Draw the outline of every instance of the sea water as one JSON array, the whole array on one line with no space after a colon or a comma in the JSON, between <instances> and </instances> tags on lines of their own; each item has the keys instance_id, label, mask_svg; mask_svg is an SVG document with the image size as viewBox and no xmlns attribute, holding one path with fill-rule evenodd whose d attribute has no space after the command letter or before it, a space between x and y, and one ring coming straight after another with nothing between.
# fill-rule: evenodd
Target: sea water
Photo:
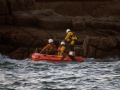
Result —
<instances>
[{"instance_id":1,"label":"sea water","mask_svg":"<svg viewBox=\"0 0 120 90\"><path fill-rule=\"evenodd\" d=\"M85 62L76 62L56 63L50 63L45 61L39 62L35 62L29 59L21 60L12 59L8 58L5 56L0 55L0 90L120 90L120 62L118 57L116 61L116 58L108 58L113 61L111 62L95 62L97 61L93 58L84 58L85 60Z\"/></svg>"}]
</instances>

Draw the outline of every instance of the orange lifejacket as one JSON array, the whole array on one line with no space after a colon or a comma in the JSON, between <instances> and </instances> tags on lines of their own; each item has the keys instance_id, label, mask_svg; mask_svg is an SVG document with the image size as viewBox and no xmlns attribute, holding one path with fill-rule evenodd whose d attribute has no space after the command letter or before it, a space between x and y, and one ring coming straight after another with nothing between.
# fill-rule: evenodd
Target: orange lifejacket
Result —
<instances>
[{"instance_id":1,"label":"orange lifejacket","mask_svg":"<svg viewBox=\"0 0 120 90\"><path fill-rule=\"evenodd\" d=\"M47 44L43 49L43 50L52 51L56 50L56 48L55 44L51 43Z\"/></svg>"}]
</instances>

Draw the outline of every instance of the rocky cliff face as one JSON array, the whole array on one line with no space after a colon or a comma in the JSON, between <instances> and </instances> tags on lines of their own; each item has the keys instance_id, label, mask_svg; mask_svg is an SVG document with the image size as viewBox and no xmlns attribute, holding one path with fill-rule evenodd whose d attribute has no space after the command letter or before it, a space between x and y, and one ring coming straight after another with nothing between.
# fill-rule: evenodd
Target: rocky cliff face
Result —
<instances>
[{"instance_id":1,"label":"rocky cliff face","mask_svg":"<svg viewBox=\"0 0 120 90\"><path fill-rule=\"evenodd\" d=\"M27 10L36 9L36 5L35 0L0 0L0 15L7 15L11 13L12 15L12 12L20 10L20 11L23 10Z\"/></svg>"},{"instance_id":2,"label":"rocky cliff face","mask_svg":"<svg viewBox=\"0 0 120 90\"><path fill-rule=\"evenodd\" d=\"M54 11L63 15L72 16L78 16L85 15L98 16L96 17L101 16L117 15L120 15L120 0L46 0L48 1L44 0L36 0L37 2L38 7L42 9L53 9Z\"/></svg>"},{"instance_id":3,"label":"rocky cliff face","mask_svg":"<svg viewBox=\"0 0 120 90\"><path fill-rule=\"evenodd\" d=\"M12 19L11 15L12 15L14 11L22 11L31 10L35 10L37 8L36 5L35 0L0 0L0 24L11 24L10 20Z\"/></svg>"},{"instance_id":4,"label":"rocky cliff face","mask_svg":"<svg viewBox=\"0 0 120 90\"><path fill-rule=\"evenodd\" d=\"M32 0L0 0L0 53L1 53L10 57L10 58L21 59L27 58L34 52L37 47L39 52L43 46L46 45L47 41L49 38L53 38L55 40L55 44L58 46L60 41L65 37L65 30L68 28L75 31L78 36L78 42L76 46L75 47L76 54L81 56L91 58L89 57L99 58L116 57L116 56L120 57L120 6L119 8L120 1L118 0L100 0L102 1L94 0L89 1L87 0L73 0L75 1L69 0L62 1L58 0L57 1L51 0L49 0L49 2L42 0L35 0L38 1Z\"/></svg>"}]
</instances>

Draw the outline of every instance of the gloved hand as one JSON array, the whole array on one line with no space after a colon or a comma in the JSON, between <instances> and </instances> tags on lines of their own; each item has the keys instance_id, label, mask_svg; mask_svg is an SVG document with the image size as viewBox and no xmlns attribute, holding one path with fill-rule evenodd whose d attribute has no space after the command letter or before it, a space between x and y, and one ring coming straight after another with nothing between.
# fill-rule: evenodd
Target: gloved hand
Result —
<instances>
[{"instance_id":1,"label":"gloved hand","mask_svg":"<svg viewBox=\"0 0 120 90\"><path fill-rule=\"evenodd\" d=\"M71 40L69 39L65 40L69 42Z\"/></svg>"}]
</instances>

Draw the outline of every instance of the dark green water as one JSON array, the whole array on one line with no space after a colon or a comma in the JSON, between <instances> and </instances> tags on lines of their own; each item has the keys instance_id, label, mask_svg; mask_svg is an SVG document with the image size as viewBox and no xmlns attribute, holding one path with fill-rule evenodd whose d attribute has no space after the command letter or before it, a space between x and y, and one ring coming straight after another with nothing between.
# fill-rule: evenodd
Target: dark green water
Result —
<instances>
[{"instance_id":1,"label":"dark green water","mask_svg":"<svg viewBox=\"0 0 120 90\"><path fill-rule=\"evenodd\" d=\"M85 62L81 63L77 62L57 63L49 63L44 61L42 62L34 62L29 59L23 60L22 61L14 60L4 57L0 56L0 90L120 90L120 61L110 62L95 62L94 59L85 59Z\"/></svg>"}]
</instances>

